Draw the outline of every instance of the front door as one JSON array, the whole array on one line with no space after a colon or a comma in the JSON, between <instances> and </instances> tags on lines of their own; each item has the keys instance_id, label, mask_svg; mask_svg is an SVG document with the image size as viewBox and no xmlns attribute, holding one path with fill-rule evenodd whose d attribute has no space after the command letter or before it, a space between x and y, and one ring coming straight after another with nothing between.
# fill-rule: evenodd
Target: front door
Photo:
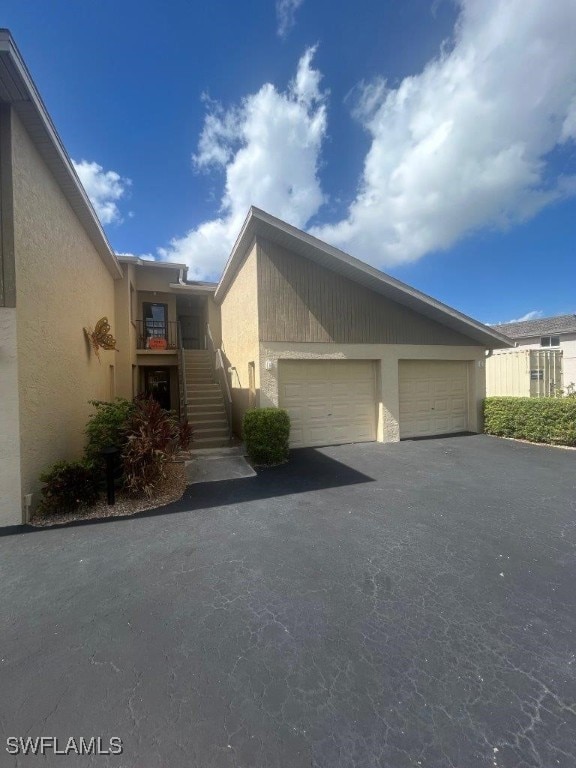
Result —
<instances>
[{"instance_id":1,"label":"front door","mask_svg":"<svg viewBox=\"0 0 576 768\"><path fill-rule=\"evenodd\" d=\"M144 347L149 348L155 343L163 343L165 349L168 341L168 305L163 303L143 302L144 326ZM153 343L150 339L154 339Z\"/></svg>"},{"instance_id":2,"label":"front door","mask_svg":"<svg viewBox=\"0 0 576 768\"><path fill-rule=\"evenodd\" d=\"M201 338L201 328L200 317L196 315L179 316L182 338L182 342L184 349L202 349L204 345Z\"/></svg>"},{"instance_id":3,"label":"front door","mask_svg":"<svg viewBox=\"0 0 576 768\"><path fill-rule=\"evenodd\" d=\"M170 368L153 368L144 367L144 391L146 395L154 398L162 408L169 411L171 407L170 388Z\"/></svg>"}]
</instances>

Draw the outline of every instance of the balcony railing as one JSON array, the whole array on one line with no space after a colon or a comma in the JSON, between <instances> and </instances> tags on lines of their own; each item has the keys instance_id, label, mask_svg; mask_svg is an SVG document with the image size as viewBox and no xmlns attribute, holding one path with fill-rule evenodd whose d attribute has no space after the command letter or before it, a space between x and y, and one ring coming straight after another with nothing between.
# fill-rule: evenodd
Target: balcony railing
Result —
<instances>
[{"instance_id":1,"label":"balcony railing","mask_svg":"<svg viewBox=\"0 0 576 768\"><path fill-rule=\"evenodd\" d=\"M136 339L136 345L138 350L144 350L159 351L172 350L176 352L178 349L178 323L175 321L164 321L149 319L136 321L137 334Z\"/></svg>"}]
</instances>

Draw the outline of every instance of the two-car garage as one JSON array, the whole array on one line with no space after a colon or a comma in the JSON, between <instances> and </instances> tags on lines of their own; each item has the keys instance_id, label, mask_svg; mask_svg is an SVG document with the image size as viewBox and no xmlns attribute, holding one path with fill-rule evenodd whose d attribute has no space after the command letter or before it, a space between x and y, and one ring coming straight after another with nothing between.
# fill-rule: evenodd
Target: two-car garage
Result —
<instances>
[{"instance_id":1,"label":"two-car garage","mask_svg":"<svg viewBox=\"0 0 576 768\"><path fill-rule=\"evenodd\" d=\"M291 446L296 447L314 446L373 441L377 438L380 395L379 376L380 360L285 360L280 361L278 375L279 405L287 410L291 419ZM396 391L400 439L462 432L469 429L469 373L467 361L451 360L397 360L398 384ZM386 397L385 386L382 397Z\"/></svg>"}]
</instances>

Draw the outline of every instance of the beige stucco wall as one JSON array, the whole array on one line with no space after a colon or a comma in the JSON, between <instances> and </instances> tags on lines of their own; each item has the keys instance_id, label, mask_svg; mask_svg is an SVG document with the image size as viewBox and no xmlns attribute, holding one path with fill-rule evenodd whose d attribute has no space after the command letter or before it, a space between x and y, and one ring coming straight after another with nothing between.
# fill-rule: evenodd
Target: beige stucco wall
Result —
<instances>
[{"instance_id":1,"label":"beige stucco wall","mask_svg":"<svg viewBox=\"0 0 576 768\"><path fill-rule=\"evenodd\" d=\"M212 296L207 296L207 321L211 331L214 344L217 348L221 346L222 342L221 312L221 308L214 300Z\"/></svg>"},{"instance_id":2,"label":"beige stucco wall","mask_svg":"<svg viewBox=\"0 0 576 768\"><path fill-rule=\"evenodd\" d=\"M116 396L130 399L134 396L133 387L133 367L136 363L136 326L135 322L137 311L137 298L134 286L134 265L122 264L123 279L115 281L115 335L118 351L116 355Z\"/></svg>"},{"instance_id":3,"label":"beige stucco wall","mask_svg":"<svg viewBox=\"0 0 576 768\"><path fill-rule=\"evenodd\" d=\"M168 291L170 283L177 283L179 276L179 270L174 268L146 266L138 265L135 269L136 286L138 290L149 291Z\"/></svg>"},{"instance_id":4,"label":"beige stucco wall","mask_svg":"<svg viewBox=\"0 0 576 768\"><path fill-rule=\"evenodd\" d=\"M16 305L17 311L18 371L20 398L21 468L22 494L33 492L37 501L40 473L57 460L79 458L84 444L83 430L91 409L87 401L93 399L108 399L110 395L110 365L116 365L116 352L101 350L101 363L92 353L84 335L83 326L93 326L103 316L107 316L115 333L114 281L19 120L14 114L13 133L14 198L14 225L17 285Z\"/></svg>"},{"instance_id":5,"label":"beige stucco wall","mask_svg":"<svg viewBox=\"0 0 576 768\"><path fill-rule=\"evenodd\" d=\"M399 440L399 395L398 360L457 360L468 361L469 389L468 418L469 430L477 432L482 430L482 401L485 395L484 349L476 346L386 344L352 344L261 342L260 347L260 407L278 407L278 359L360 359L377 361L379 371L377 399L378 403L377 438L379 442L394 442ZM265 368L267 360L271 365L270 369Z\"/></svg>"},{"instance_id":6,"label":"beige stucco wall","mask_svg":"<svg viewBox=\"0 0 576 768\"><path fill-rule=\"evenodd\" d=\"M17 347L16 309L0 307L0 477L0 526L19 524L22 522L20 464L20 438Z\"/></svg>"},{"instance_id":7,"label":"beige stucco wall","mask_svg":"<svg viewBox=\"0 0 576 768\"><path fill-rule=\"evenodd\" d=\"M246 257L221 305L221 316L223 347L226 364L235 368L230 377L233 406L233 428L236 433L240 434L243 415L249 404L249 363L254 361L256 376L255 386L258 393L259 383L259 341L258 308L257 248L254 244ZM256 406L258 403L258 396L256 396Z\"/></svg>"}]
</instances>

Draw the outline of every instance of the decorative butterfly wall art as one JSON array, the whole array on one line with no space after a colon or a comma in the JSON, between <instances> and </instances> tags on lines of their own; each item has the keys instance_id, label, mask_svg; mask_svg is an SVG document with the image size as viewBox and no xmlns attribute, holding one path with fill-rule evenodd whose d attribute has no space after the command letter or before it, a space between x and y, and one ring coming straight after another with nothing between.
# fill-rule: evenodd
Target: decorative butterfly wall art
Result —
<instances>
[{"instance_id":1,"label":"decorative butterfly wall art","mask_svg":"<svg viewBox=\"0 0 576 768\"><path fill-rule=\"evenodd\" d=\"M107 317L102 317L96 324L94 331L90 328L83 328L84 332L91 345L94 352L100 361L99 349L118 351L116 347L116 340L110 333L111 328Z\"/></svg>"}]
</instances>

